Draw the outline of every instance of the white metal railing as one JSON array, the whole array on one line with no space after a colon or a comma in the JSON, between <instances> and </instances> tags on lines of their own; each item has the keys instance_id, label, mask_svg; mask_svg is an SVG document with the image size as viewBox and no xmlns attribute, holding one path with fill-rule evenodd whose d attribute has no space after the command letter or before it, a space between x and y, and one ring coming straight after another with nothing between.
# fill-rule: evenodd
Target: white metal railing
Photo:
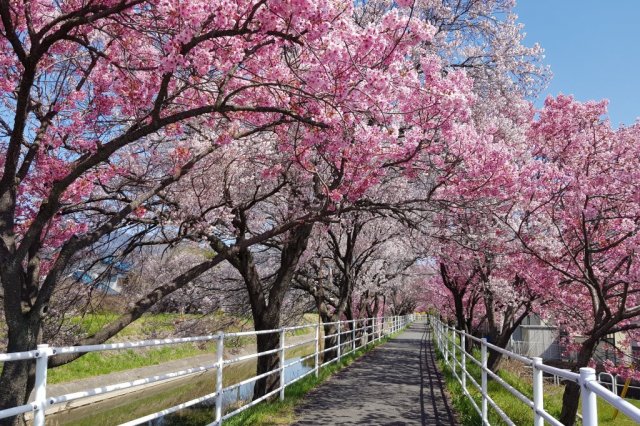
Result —
<instances>
[{"instance_id":1,"label":"white metal railing","mask_svg":"<svg viewBox=\"0 0 640 426\"><path fill-rule=\"evenodd\" d=\"M542 352L542 356L543 360L558 360L563 359L576 360L576 352L567 353L566 347L557 343L547 344L541 341L512 340L507 344L506 349L519 355L531 358L536 356ZM619 386L623 386L619 382L619 376L605 372L600 372L597 376L599 384L611 388L612 392L617 394ZM555 375L549 375L544 378L550 381L555 385L561 385L562 377ZM635 391L640 390L639 386L628 385L627 388ZM596 355L600 362L604 359ZM605 357L603 358L613 360L613 357ZM627 397L630 399L639 399L636 397ZM624 359L622 356L617 359ZM544 348L541 352L540 348Z\"/></svg>"},{"instance_id":2,"label":"white metal railing","mask_svg":"<svg viewBox=\"0 0 640 426\"><path fill-rule=\"evenodd\" d=\"M587 426L598 426L597 403L597 396L636 422L640 422L640 409L622 398L599 383L594 368L581 368L578 373L545 365L539 357L530 358L501 348L481 339L444 324L436 316L415 316L415 320L428 320L434 333L435 342L442 354L445 362L462 387L464 393L480 416L483 425L489 425L488 414L488 405L492 407L507 425L515 424L487 393L487 382L489 377L502 386L510 393L533 411L534 417L534 426L544 426L545 422L558 426L563 424L544 409L543 389L544 385L544 374L551 375L563 380L577 383L581 388L581 403L582 425ZM516 389L496 374L487 368L488 350L499 352L532 368L533 399L531 399ZM480 345L480 360L465 350L467 338ZM469 361L481 368L481 382L480 385L466 369ZM466 384L469 380L481 395L481 406L479 407L469 392Z\"/></svg>"},{"instance_id":3,"label":"white metal railing","mask_svg":"<svg viewBox=\"0 0 640 426\"><path fill-rule=\"evenodd\" d=\"M214 392L122 424L128 426L138 425L164 416L206 401L215 400L214 420L210 425L220 426L225 420L278 393L281 400L284 399L286 387L313 373L318 376L319 369L335 361L339 361L345 356L368 344L377 342L386 336L402 329L413 320L413 315L408 315L311 324L268 330L228 333L220 332L214 335L168 339L163 339L67 347L53 347L46 344L38 345L36 350L12 353L0 354L0 362L11 362L29 360L35 360L35 374L34 401L24 405L0 410L0 419L33 413L33 426L44 426L46 410L51 407L71 401L172 379L212 370L216 370L216 388ZM109 351L207 341L217 341L216 363L198 366L178 371L100 387L53 397L47 397L47 367L49 358L64 354ZM223 413L223 397L224 393L273 374L279 374L279 387L260 398L249 402L227 413ZM222 385L225 366L274 353L279 353L280 364L276 369L225 387ZM224 343L226 338L278 333L280 339L278 348L228 359L224 358ZM285 370L312 358L315 367L285 383ZM303 329L314 329L315 333L314 338L286 345L286 332ZM314 352L286 363L286 351L297 347L314 344ZM321 337L320 326L335 325L337 330L335 334ZM336 337L336 345L320 350L320 340ZM320 364L320 357L334 349L338 356Z\"/></svg>"}]
</instances>

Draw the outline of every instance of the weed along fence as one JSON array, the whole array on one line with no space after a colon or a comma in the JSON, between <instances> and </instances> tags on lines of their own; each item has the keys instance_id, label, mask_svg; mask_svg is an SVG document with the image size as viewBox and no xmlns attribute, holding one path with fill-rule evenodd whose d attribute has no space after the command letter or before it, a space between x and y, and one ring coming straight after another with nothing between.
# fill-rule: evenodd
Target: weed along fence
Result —
<instances>
[{"instance_id":1,"label":"weed along fence","mask_svg":"<svg viewBox=\"0 0 640 426\"><path fill-rule=\"evenodd\" d=\"M636 422L640 422L640 409L625 400L599 383L594 368L581 368L579 373L542 364L542 358L529 358L488 343L486 339L480 339L446 325L434 317L428 317L435 335L436 344L443 355L445 362L461 386L464 393L480 416L484 425L489 425L488 409L490 405L507 425L516 425L489 394L487 384L490 377L526 406L533 410L534 426L542 426L546 424L562 426L561 422L545 410L543 390L545 374L563 380L577 383L580 387L582 425L587 426L598 426L598 417L597 398L601 399ZM533 394L531 398L524 394L487 368L488 351L496 351L533 369L532 376ZM480 348L480 355L472 355L465 350L469 338ZM480 384L469 372L470 363L475 364L480 370ZM481 397L479 406L469 392L469 383L480 393ZM428 319L421 315L418 319Z\"/></svg>"},{"instance_id":2,"label":"weed along fence","mask_svg":"<svg viewBox=\"0 0 640 426\"><path fill-rule=\"evenodd\" d=\"M319 369L361 348L401 329L411 322L413 316L395 316L382 318L370 318L319 324L310 324L270 330L225 333L221 332L214 335L80 346L54 347L44 344L31 351L0 354L0 362L35 361L35 378L34 401L24 405L0 410L0 419L22 415L32 415L34 426L44 426L47 409L84 398L99 396L128 389L188 376L208 371L216 371L216 380L212 387L213 392L157 412L123 423L127 426L142 424L205 402L215 402L215 409L211 412L212 425L219 426L227 419L268 398L279 394L280 399L284 399L286 387L312 373L317 376ZM215 357L210 364L194 366L183 370L104 386L54 397L47 397L47 366L49 358L65 354L127 350L195 342L214 342L217 348ZM279 354L279 367L273 370L224 387L225 368L233 364L275 353ZM267 351L253 353L226 359L224 355L225 341L231 338L254 337L260 334L279 334L279 348ZM279 387L260 398L249 402L244 400L242 406L235 405L225 412L223 404L223 395L265 377L279 374ZM293 369L296 365L313 359L313 368L287 381L284 373ZM287 351L313 343L314 349L312 354L287 360ZM313 338L293 343L287 343L287 334L306 329ZM335 346L321 349L321 339L335 338ZM326 326L335 326L335 334L322 336L320 328ZM336 357L322 363L323 355L329 351L335 351Z\"/></svg>"}]
</instances>

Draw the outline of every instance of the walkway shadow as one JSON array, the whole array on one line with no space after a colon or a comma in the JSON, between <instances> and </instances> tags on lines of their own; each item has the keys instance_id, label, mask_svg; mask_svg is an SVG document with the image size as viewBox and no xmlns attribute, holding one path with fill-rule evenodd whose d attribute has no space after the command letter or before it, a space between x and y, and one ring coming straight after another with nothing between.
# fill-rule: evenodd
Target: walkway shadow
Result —
<instances>
[{"instance_id":1,"label":"walkway shadow","mask_svg":"<svg viewBox=\"0 0 640 426\"><path fill-rule=\"evenodd\" d=\"M422 421L423 425L431 424L444 425L458 425L446 393L443 379L441 374L437 367L435 351L429 328L425 326L425 330L421 341L420 362L421 389L420 396L423 416ZM425 401L425 390L428 390L429 395L429 399ZM429 412L433 418L428 418Z\"/></svg>"}]
</instances>

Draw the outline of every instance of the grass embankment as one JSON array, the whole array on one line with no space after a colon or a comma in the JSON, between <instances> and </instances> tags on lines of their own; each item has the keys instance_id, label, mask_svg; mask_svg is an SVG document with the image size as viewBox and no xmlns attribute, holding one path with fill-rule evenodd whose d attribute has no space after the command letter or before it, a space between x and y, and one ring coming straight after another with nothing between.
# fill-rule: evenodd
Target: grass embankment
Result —
<instances>
[{"instance_id":1,"label":"grass embankment","mask_svg":"<svg viewBox=\"0 0 640 426\"><path fill-rule=\"evenodd\" d=\"M454 407L463 426L474 426L482 424L480 417L470 401L464 393L461 385L442 358L442 354L438 351L439 366L445 378L447 387ZM523 403L495 380L488 380L488 393L495 402L516 425L526 425L533 424L534 418L532 410ZM565 387L546 383L544 389L544 409L555 418L559 418L562 406L562 394ZM613 419L614 408L598 397L598 409L599 425L631 426L637 424L621 413L618 414L617 419ZM498 374L501 378L530 399L533 400L533 388L531 378L525 377L504 367ZM471 361L467 361L467 370L479 385L481 382L481 369ZM479 407L481 407L481 394L469 379L467 379L467 389ZM489 403L489 423L493 425L504 425L505 423ZM640 407L640 401L627 400L633 404ZM474 351L474 358L479 359L479 351ZM460 367L456 367L456 372L461 375ZM509 360L503 363L509 364Z\"/></svg>"},{"instance_id":2,"label":"grass embankment","mask_svg":"<svg viewBox=\"0 0 640 426\"><path fill-rule=\"evenodd\" d=\"M216 341L167 345L165 346L89 353L66 365L48 371L48 382L53 384L77 380L89 377L164 363L170 361L205 354L216 354ZM253 330L253 322L247 319L224 317L220 314L209 316L170 314L148 314L136 321L112 338L109 342L117 342L160 338L175 337L179 329L183 329L182 334L195 335L214 332L216 325L224 324L227 332ZM83 333L90 335L101 329L104 325L118 317L115 313L96 313L70 319L71 324L78 326ZM225 348L239 348L253 343L255 339L251 337L225 339ZM293 331L287 334L293 336L312 332L309 330L302 329ZM189 323L198 323L198 327L191 332L184 333L184 328L189 329ZM305 316L304 321L309 323L317 319L313 316Z\"/></svg>"}]
</instances>

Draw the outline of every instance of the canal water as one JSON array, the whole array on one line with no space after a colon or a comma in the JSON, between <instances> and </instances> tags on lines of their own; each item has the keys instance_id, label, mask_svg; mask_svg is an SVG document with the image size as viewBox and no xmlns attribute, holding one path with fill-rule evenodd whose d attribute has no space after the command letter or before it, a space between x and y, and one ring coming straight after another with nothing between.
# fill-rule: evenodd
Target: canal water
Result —
<instances>
[{"instance_id":1,"label":"canal water","mask_svg":"<svg viewBox=\"0 0 640 426\"><path fill-rule=\"evenodd\" d=\"M160 411L190 400L215 392L216 386L216 370L194 375L105 400L47 416L46 424L53 426L114 426L130 420ZM146 424L153 426L192 426L208 424L214 420L215 400L210 400ZM255 376L256 359L224 366L224 387L229 386ZM254 383L249 383L223 393L223 411L229 411L234 407L238 407L252 398ZM314 357L288 367L285 371L285 382L288 383L314 368ZM313 353L314 345L300 347L297 357L287 357L286 364L297 361L307 354Z\"/></svg>"}]
</instances>

